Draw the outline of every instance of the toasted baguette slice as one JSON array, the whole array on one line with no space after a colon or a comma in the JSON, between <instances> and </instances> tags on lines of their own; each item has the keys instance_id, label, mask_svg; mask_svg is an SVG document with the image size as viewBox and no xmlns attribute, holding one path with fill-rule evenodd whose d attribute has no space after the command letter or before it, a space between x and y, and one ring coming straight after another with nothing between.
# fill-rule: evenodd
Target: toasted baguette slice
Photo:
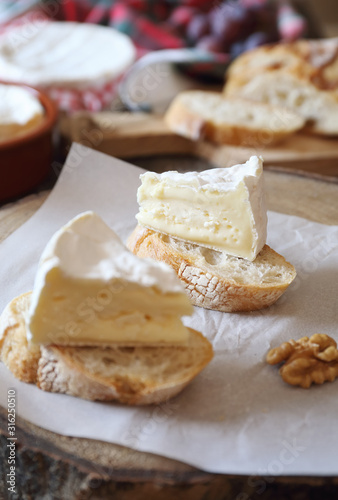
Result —
<instances>
[{"instance_id":1,"label":"toasted baguette slice","mask_svg":"<svg viewBox=\"0 0 338 500\"><path fill-rule=\"evenodd\" d=\"M296 276L296 272L293 266L266 244L253 262L194 244L181 241L167 235L156 232L138 225L130 236L127 243L128 248L139 257L147 257L167 263L173 268L185 286L186 291L194 305L210 309L226 312L253 311L270 306L280 297Z\"/></svg>"},{"instance_id":2,"label":"toasted baguette slice","mask_svg":"<svg viewBox=\"0 0 338 500\"><path fill-rule=\"evenodd\" d=\"M125 347L118 345L110 347L62 347L54 345L37 347L27 342L26 334L25 315L29 308L31 293L27 293L14 299L6 308L0 319L1 359L18 380L35 383L42 389L50 392L63 393L91 400L116 401L127 404L140 405L162 402L176 395L209 363L213 356L212 346L202 334L189 328L188 345L157 347L153 346Z\"/></svg>"},{"instance_id":3,"label":"toasted baguette slice","mask_svg":"<svg viewBox=\"0 0 338 500\"><path fill-rule=\"evenodd\" d=\"M31 383L36 383L37 379L37 372L39 360L41 355L39 346L27 343L25 317L30 302L31 292L27 292L12 300L6 307L0 317L0 358L16 378L24 382Z\"/></svg>"},{"instance_id":4,"label":"toasted baguette slice","mask_svg":"<svg viewBox=\"0 0 338 500\"><path fill-rule=\"evenodd\" d=\"M256 75L249 79L247 84L237 88L233 82L229 79L229 87L225 88L226 94L233 97L234 96L256 100L267 105L276 106L283 106L288 109L297 112L302 115L305 122L305 130L314 134L332 136L338 135L338 98L332 93L318 89L313 84L305 82L292 74L276 72Z\"/></svg>"},{"instance_id":5,"label":"toasted baguette slice","mask_svg":"<svg viewBox=\"0 0 338 500\"><path fill-rule=\"evenodd\" d=\"M284 74L294 75L298 79L308 83L312 83L317 89L327 91L331 93L336 93L338 89L338 37L334 38L298 40L289 42L281 42L273 44L261 46L245 52L235 59L227 69L226 78L226 89L234 87L240 87L244 85L257 75L266 75L275 73L279 75Z\"/></svg>"},{"instance_id":6,"label":"toasted baguette slice","mask_svg":"<svg viewBox=\"0 0 338 500\"><path fill-rule=\"evenodd\" d=\"M317 134L338 136L338 38L334 39L312 40L304 40L259 47L246 52L237 58L229 67L224 90L225 98L236 98L240 97L254 100L275 106L284 106L302 116L306 121L306 130Z\"/></svg>"},{"instance_id":7,"label":"toasted baguette slice","mask_svg":"<svg viewBox=\"0 0 338 500\"><path fill-rule=\"evenodd\" d=\"M269 145L279 141L303 127L305 122L303 118L295 112L279 107L240 98L227 98L220 93L204 91L186 91L181 93L174 99L165 116L165 120L170 129L176 133L194 140L200 140L205 139L220 144L229 144L247 146Z\"/></svg>"}]
</instances>

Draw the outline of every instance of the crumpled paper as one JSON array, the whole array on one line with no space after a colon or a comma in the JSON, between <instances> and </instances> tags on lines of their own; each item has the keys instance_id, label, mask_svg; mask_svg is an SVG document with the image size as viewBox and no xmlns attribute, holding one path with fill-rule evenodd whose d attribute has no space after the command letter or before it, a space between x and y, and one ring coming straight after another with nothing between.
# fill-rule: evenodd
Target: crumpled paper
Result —
<instances>
[{"instance_id":1,"label":"crumpled paper","mask_svg":"<svg viewBox=\"0 0 338 500\"><path fill-rule=\"evenodd\" d=\"M277 368L267 365L265 357L268 350L284 341L318 332L330 335L337 340L338 227L321 225L301 218L269 212L268 244L296 266L298 274L294 282L276 304L265 310L249 313L230 314L196 308L192 318L184 318L185 324L203 332L214 345L215 355L211 363L179 396L164 404L147 407L129 407L112 403L90 402L65 395L45 393L34 386L17 381L4 365L0 363L0 404L6 408L8 388L17 388L17 411L20 416L42 427L64 435L102 440L177 459L210 472L253 475L336 475L338 471L338 450L334 443L338 440L336 418L338 411L338 382L315 386L308 390L289 386L281 380ZM94 210L125 240L135 226L137 209L136 195L141 169L76 144L72 148L57 184L46 201L30 220L0 244L1 265L0 272L0 310L15 296L31 289L40 255L48 240L58 228L82 211Z\"/></svg>"}]
</instances>

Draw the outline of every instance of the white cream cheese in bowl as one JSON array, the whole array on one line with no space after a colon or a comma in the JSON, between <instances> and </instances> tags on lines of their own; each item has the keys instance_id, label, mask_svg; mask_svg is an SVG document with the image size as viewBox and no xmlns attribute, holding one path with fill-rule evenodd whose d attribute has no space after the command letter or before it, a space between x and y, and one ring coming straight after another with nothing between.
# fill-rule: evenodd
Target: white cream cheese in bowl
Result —
<instances>
[{"instance_id":1,"label":"white cream cheese in bowl","mask_svg":"<svg viewBox=\"0 0 338 500\"><path fill-rule=\"evenodd\" d=\"M23 87L12 85L0 84L0 143L19 137L31 131L41 123L45 114L44 109L38 98L31 92Z\"/></svg>"}]
</instances>

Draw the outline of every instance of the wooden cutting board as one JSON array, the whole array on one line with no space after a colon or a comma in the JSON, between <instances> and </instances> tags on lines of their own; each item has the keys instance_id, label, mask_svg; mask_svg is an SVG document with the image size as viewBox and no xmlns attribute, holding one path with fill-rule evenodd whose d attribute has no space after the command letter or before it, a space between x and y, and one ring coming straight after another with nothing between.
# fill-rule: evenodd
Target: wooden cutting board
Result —
<instances>
[{"instance_id":1,"label":"wooden cutting board","mask_svg":"<svg viewBox=\"0 0 338 500\"><path fill-rule=\"evenodd\" d=\"M253 477L206 473L188 465L148 453L143 453L120 446L93 440L61 436L17 418L17 488L20 500L58 499L63 500L100 500L113 498L117 500L157 499L164 500L268 500L281 500L287 498L291 500L321 500L325 498L338 498L338 477ZM305 217L312 220L328 224L338 224L338 183L279 172L266 171L266 183L268 208L276 211ZM47 191L23 199L0 210L0 233L2 240L32 215L49 195ZM7 414L4 408L0 409L0 460L6 469ZM160 161L145 157L138 165L146 168L163 170L172 167L173 159L167 158ZM6 484L4 480L0 484L0 498L8 498ZM186 160L175 158L175 169L186 168ZM190 169L200 169L199 160L189 159Z\"/></svg>"},{"instance_id":2,"label":"wooden cutting board","mask_svg":"<svg viewBox=\"0 0 338 500\"><path fill-rule=\"evenodd\" d=\"M195 142L179 136L171 132L165 124L161 116L142 113L128 113L106 112L96 113L80 112L68 117L61 119L60 126L63 136L69 143L77 142L98 150L107 154L121 158L140 157L150 155L172 154L193 155L207 160L216 166L230 166L234 164L244 162L252 155L258 154L263 156L266 167L272 166L278 166L287 170L299 170L309 173L314 173L331 177L338 176L338 138L325 138L313 135L295 134L275 146L266 145L255 149L228 145L218 146L208 142Z\"/></svg>"}]
</instances>

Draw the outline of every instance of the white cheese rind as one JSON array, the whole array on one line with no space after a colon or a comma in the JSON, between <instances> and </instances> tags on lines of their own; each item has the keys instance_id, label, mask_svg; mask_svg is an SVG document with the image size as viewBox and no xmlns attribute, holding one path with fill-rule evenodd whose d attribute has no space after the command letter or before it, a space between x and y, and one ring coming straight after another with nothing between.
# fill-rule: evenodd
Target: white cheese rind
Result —
<instances>
[{"instance_id":1,"label":"white cheese rind","mask_svg":"<svg viewBox=\"0 0 338 500\"><path fill-rule=\"evenodd\" d=\"M266 243L267 225L267 218L264 195L263 172L263 159L254 155L244 164L226 168L217 168L199 172L180 173L173 171L158 174L150 172L141 175L141 185L138 190L137 196L140 209L136 217L140 224L183 240L218 250L253 261Z\"/></svg>"},{"instance_id":2,"label":"white cheese rind","mask_svg":"<svg viewBox=\"0 0 338 500\"><path fill-rule=\"evenodd\" d=\"M94 212L87 212L75 218L57 232L48 243L41 257L36 277L27 323L27 336L31 342L40 344L85 345L108 345L116 342L129 344L148 343L153 344L186 342L189 333L180 320L181 316L191 314L193 310L181 284L173 270L165 264L145 259L140 259L127 250L113 231Z\"/></svg>"},{"instance_id":3,"label":"white cheese rind","mask_svg":"<svg viewBox=\"0 0 338 500\"><path fill-rule=\"evenodd\" d=\"M35 26L20 26L0 36L0 79L15 82L22 82L36 86L62 86L79 88L100 85L121 75L135 60L136 51L129 37L111 28L88 23L58 22L45 22Z\"/></svg>"}]
</instances>

